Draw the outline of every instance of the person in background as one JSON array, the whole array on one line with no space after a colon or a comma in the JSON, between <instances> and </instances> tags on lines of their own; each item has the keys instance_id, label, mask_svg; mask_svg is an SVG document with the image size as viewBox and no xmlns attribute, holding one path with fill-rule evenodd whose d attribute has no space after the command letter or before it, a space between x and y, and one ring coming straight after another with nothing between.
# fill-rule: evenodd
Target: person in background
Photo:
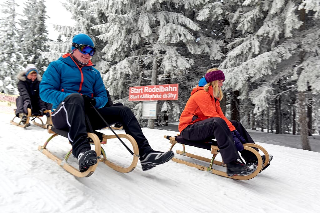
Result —
<instances>
[{"instance_id":1,"label":"person in background","mask_svg":"<svg viewBox=\"0 0 320 213\"><path fill-rule=\"evenodd\" d=\"M71 52L64 55L57 60L50 63L44 74L40 86L40 97L45 101L53 104L52 122L55 128L68 131L68 138L72 146L72 153L78 159L80 172L84 172L91 166L97 163L97 156L95 151L91 149L90 140L87 136L88 128L86 124L86 117L87 117L93 129L96 130L104 128L107 126L97 113L93 107L95 107L105 120L111 125L117 122L121 122L126 133L131 135L136 141L139 147L140 159L143 171L149 170L157 165L162 164L170 160L174 155L172 151L162 152L153 150L143 133L139 124L132 111L127 106L117 106L107 105L108 101L108 96L99 71L94 68L91 58L95 53L94 41L86 34L78 34L73 37L72 42Z\"/></svg>"},{"instance_id":2,"label":"person in background","mask_svg":"<svg viewBox=\"0 0 320 213\"><path fill-rule=\"evenodd\" d=\"M250 166L253 164L257 164L257 159L254 154L244 149L243 144L246 143L254 143L251 137L240 123L236 121L229 121L224 115L220 107L220 102L223 97L223 94L221 88L225 79L224 72L215 68L213 68L208 70L204 78L200 79L199 85L192 90L191 95L181 115L178 128L182 137L187 140L196 141L201 141L216 138L219 149L223 160L227 167L227 173L229 176L238 175L247 175L254 171L254 167ZM238 152L239 151L246 162L246 165L241 161Z\"/></svg>"},{"instance_id":3,"label":"person in background","mask_svg":"<svg viewBox=\"0 0 320 213\"><path fill-rule=\"evenodd\" d=\"M168 115L167 111L164 111L163 119L164 121L164 125L167 126L168 126Z\"/></svg>"},{"instance_id":4,"label":"person in background","mask_svg":"<svg viewBox=\"0 0 320 213\"><path fill-rule=\"evenodd\" d=\"M41 77L38 72L37 68L33 64L29 64L26 68L17 75L18 82L17 84L19 95L16 101L17 110L16 111L16 116L21 118L21 123L25 123L27 119L28 109L29 107L31 110L33 115L38 115L42 116L46 110L51 110L51 104L46 103L40 99L39 92L39 86L41 79ZM50 115L47 115L47 124L50 118Z\"/></svg>"}]
</instances>

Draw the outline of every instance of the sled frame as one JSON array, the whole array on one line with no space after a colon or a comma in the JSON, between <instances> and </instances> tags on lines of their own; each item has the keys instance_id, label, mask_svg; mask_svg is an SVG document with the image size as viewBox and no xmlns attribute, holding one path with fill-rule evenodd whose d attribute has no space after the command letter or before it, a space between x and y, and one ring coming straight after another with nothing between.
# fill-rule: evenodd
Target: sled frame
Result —
<instances>
[{"instance_id":1,"label":"sled frame","mask_svg":"<svg viewBox=\"0 0 320 213\"><path fill-rule=\"evenodd\" d=\"M43 116L36 115L32 115L32 112L30 108L28 108L28 110L27 119L25 124L22 123L21 119L15 116L13 118L10 122L12 124L20 127L25 128L31 125L30 122L30 120L33 121L33 124L42 128L47 129L49 125L52 125L51 118L51 111L49 110L44 111L44 114L49 112L50 116L49 120L50 118L49 124L45 124L42 120L41 117ZM14 121L16 118L21 120L18 122ZM41 123L39 123L34 120L38 119ZM16 114L15 110L14 109L14 114Z\"/></svg>"},{"instance_id":2,"label":"sled frame","mask_svg":"<svg viewBox=\"0 0 320 213\"><path fill-rule=\"evenodd\" d=\"M268 153L262 146L255 144L248 143L244 144L244 149L249 151L253 153L257 158L258 160L258 164L255 171L252 173L248 175L244 176L228 176L227 173L219 170L214 169L213 166L214 164L220 166L226 167L226 166L223 162L215 160L216 156L219 154L219 150L218 146L212 145L211 146L211 151L212 157L211 159L190 153L186 152L185 149L185 144L180 143L176 141L175 137L170 137L164 136L164 137L169 139L171 144L170 150L174 149L173 148L177 143L182 145L183 149L182 151L180 150L176 150L176 153L190 158L199 160L203 162L209 163L209 165L205 166L190 162L177 158L172 158L172 161L179 163L184 164L188 166L196 168L203 171L207 171L220 176L229 178L237 180L248 180L253 178L258 175L261 171L263 167L267 166L269 162L269 155ZM256 148L263 152L265 156L265 162L263 166L262 164L262 160L261 156L258 151L257 151L253 148Z\"/></svg>"},{"instance_id":3,"label":"sled frame","mask_svg":"<svg viewBox=\"0 0 320 213\"><path fill-rule=\"evenodd\" d=\"M38 149L40 151L55 162L64 169L73 175L77 177L88 177L92 175L97 167L99 162L102 162L107 165L111 168L117 171L122 173L126 173L130 172L134 170L137 164L139 157L139 151L138 146L135 140L131 135L125 134L119 134L118 136L121 138L126 138L132 144L134 154L132 155L133 157L131 164L127 167L123 167L116 164L107 159L106 154L101 144L106 144L108 139L116 138L116 135L103 135L103 139L101 142L96 134L92 133L88 133L88 137L92 139L92 144L94 144L96 153L98 157L98 163L90 167L87 171L81 172L77 169L70 165L67 161L70 156L72 152L72 148L65 156L63 160L59 158L48 150L47 147L48 143L55 137L59 135L55 132L51 130L51 125L48 129L48 132L53 135L47 140L43 146L39 146Z\"/></svg>"}]
</instances>

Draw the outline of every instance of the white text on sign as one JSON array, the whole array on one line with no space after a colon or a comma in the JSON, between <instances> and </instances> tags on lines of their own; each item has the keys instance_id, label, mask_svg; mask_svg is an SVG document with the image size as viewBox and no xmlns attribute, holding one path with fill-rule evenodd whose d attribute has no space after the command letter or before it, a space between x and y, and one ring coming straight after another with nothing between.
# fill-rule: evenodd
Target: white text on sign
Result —
<instances>
[{"instance_id":1,"label":"white text on sign","mask_svg":"<svg viewBox=\"0 0 320 213\"><path fill-rule=\"evenodd\" d=\"M152 85L146 86L130 87L129 90L129 101L141 101L162 100L178 100L178 84L168 84L164 85Z\"/></svg>"}]
</instances>

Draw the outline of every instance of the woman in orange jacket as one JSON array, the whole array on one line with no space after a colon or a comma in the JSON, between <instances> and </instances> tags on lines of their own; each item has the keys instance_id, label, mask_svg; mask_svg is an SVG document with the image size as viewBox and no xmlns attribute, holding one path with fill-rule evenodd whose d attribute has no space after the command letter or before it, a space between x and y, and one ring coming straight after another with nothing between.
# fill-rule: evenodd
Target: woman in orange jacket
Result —
<instances>
[{"instance_id":1,"label":"woman in orange jacket","mask_svg":"<svg viewBox=\"0 0 320 213\"><path fill-rule=\"evenodd\" d=\"M208 70L204 78L200 80L199 85L192 90L191 96L187 102L185 108L180 117L179 128L180 133L183 139L193 141L202 141L214 138L216 139L223 160L227 167L227 173L229 176L238 175L246 175L252 172L252 167L247 166L257 161L256 157L250 152L243 150L243 143L254 143L252 139L241 124L241 123L234 121L229 121L224 115L220 107L220 102L223 97L223 94L221 88L225 79L224 73L216 68L213 68ZM247 164L242 163L239 156L238 151L240 151Z\"/></svg>"}]
</instances>

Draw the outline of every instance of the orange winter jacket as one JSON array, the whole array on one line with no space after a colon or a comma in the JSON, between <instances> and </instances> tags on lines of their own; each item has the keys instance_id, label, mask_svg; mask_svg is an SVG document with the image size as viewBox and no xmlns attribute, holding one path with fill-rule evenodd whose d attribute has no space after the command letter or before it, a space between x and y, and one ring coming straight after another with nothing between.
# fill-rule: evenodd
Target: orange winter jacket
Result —
<instances>
[{"instance_id":1,"label":"orange winter jacket","mask_svg":"<svg viewBox=\"0 0 320 213\"><path fill-rule=\"evenodd\" d=\"M214 98L213 93L213 89L211 85L207 93L203 87L198 86L191 91L191 96L187 102L185 108L180 117L179 124L179 131L181 132L188 126L199 121L207 119L213 117L219 117L223 119L227 124L230 130L234 132L235 128L232 124L224 115L221 109L219 100Z\"/></svg>"}]
</instances>

